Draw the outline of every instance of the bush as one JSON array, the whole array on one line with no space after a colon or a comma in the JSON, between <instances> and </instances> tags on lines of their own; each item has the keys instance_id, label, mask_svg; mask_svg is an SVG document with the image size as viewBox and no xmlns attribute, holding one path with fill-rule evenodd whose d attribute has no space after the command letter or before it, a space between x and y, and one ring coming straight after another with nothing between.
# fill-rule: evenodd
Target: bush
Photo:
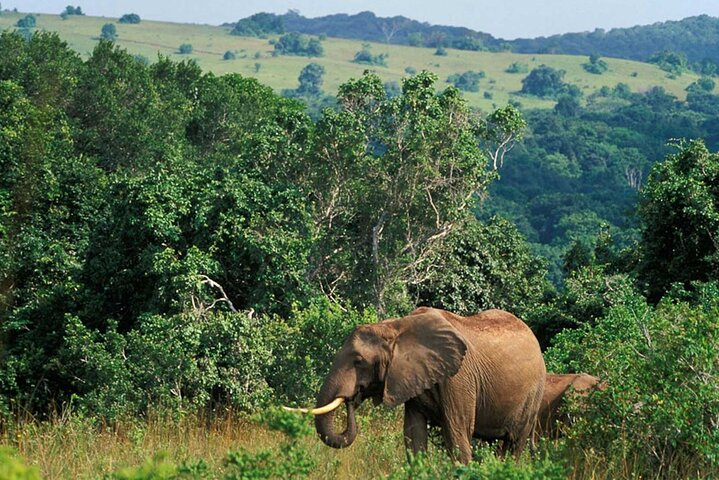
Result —
<instances>
[{"instance_id":1,"label":"bush","mask_svg":"<svg viewBox=\"0 0 719 480\"><path fill-rule=\"evenodd\" d=\"M267 379L278 397L283 400L302 402L312 401L317 393L332 363L335 354L345 339L357 325L377 322L378 318L373 311L367 310L361 312L343 307L321 297L303 309L296 308L286 322L277 321L274 325L275 330L272 335L277 341L273 354L274 362L267 370Z\"/></svg>"},{"instance_id":2,"label":"bush","mask_svg":"<svg viewBox=\"0 0 719 480\"><path fill-rule=\"evenodd\" d=\"M475 72L477 71L467 71L460 74L453 74L448 77L446 81L452 84L459 89L464 91L475 92L479 91L479 81L486 76L483 71Z\"/></svg>"},{"instance_id":3,"label":"bush","mask_svg":"<svg viewBox=\"0 0 719 480\"><path fill-rule=\"evenodd\" d=\"M100 38L111 41L115 41L117 37L117 33L116 26L112 23L107 23L102 26Z\"/></svg>"},{"instance_id":4,"label":"bush","mask_svg":"<svg viewBox=\"0 0 719 480\"><path fill-rule=\"evenodd\" d=\"M529 70L528 65L524 63L518 62L513 62L510 66L505 69L505 72L514 74L523 73L527 73Z\"/></svg>"},{"instance_id":5,"label":"bush","mask_svg":"<svg viewBox=\"0 0 719 480\"><path fill-rule=\"evenodd\" d=\"M603 73L608 70L608 66L606 62L600 59L601 58L597 55L594 54L589 57L589 62L582 64L583 69L590 73L599 75Z\"/></svg>"},{"instance_id":6,"label":"bush","mask_svg":"<svg viewBox=\"0 0 719 480\"><path fill-rule=\"evenodd\" d=\"M441 46L438 46L434 53L434 55L439 56L447 56L447 52L445 48L444 47L440 45Z\"/></svg>"},{"instance_id":7,"label":"bush","mask_svg":"<svg viewBox=\"0 0 719 480\"><path fill-rule=\"evenodd\" d=\"M179 46L178 51L181 54L191 54L193 51L193 46L190 44L184 43Z\"/></svg>"},{"instance_id":8,"label":"bush","mask_svg":"<svg viewBox=\"0 0 719 480\"><path fill-rule=\"evenodd\" d=\"M282 17L270 13L260 12L249 17L239 20L235 25L230 33L233 35L259 37L275 34L281 34L285 32Z\"/></svg>"},{"instance_id":9,"label":"bush","mask_svg":"<svg viewBox=\"0 0 719 480\"><path fill-rule=\"evenodd\" d=\"M225 52L223 56L223 60L235 60L236 58L236 56L234 52L228 50L228 51Z\"/></svg>"},{"instance_id":10,"label":"bush","mask_svg":"<svg viewBox=\"0 0 719 480\"><path fill-rule=\"evenodd\" d=\"M28 29L37 27L36 26L36 17L32 15L27 15L21 19L17 20L16 26L19 28L26 28Z\"/></svg>"},{"instance_id":11,"label":"bush","mask_svg":"<svg viewBox=\"0 0 719 480\"><path fill-rule=\"evenodd\" d=\"M315 57L320 57L324 55L324 49L319 39L310 37L306 35L293 32L281 36L274 44L274 53L280 55L289 55Z\"/></svg>"},{"instance_id":12,"label":"bush","mask_svg":"<svg viewBox=\"0 0 719 480\"><path fill-rule=\"evenodd\" d=\"M142 21L141 20L139 15L135 13L128 13L130 14L125 14L119 18L118 22L124 24L138 24Z\"/></svg>"},{"instance_id":13,"label":"bush","mask_svg":"<svg viewBox=\"0 0 719 480\"><path fill-rule=\"evenodd\" d=\"M62 361L70 377L76 379L78 406L82 410L108 418L115 418L124 413L144 413L150 404L178 407L204 407L219 403L243 410L250 410L266 403L272 394L265 380L265 373L273 363L273 347L275 338L270 336L269 319L254 319L247 315L221 312L213 312L199 317L190 313L170 317L150 316L143 318L138 328L125 335L120 334L112 323L104 334L88 329L77 319L69 319Z\"/></svg>"},{"instance_id":14,"label":"bush","mask_svg":"<svg viewBox=\"0 0 719 480\"><path fill-rule=\"evenodd\" d=\"M691 303L685 300L692 297L680 290L665 298L659 306L652 308L638 295L628 295L592 326L561 333L545 355L549 371L586 371L598 376L606 383L606 388L590 396L586 412L573 412L576 423L570 436L572 443L583 450L594 449L616 464L626 460L634 464L638 476L666 478L684 478L719 469L719 389L719 350L715 347L719 342L719 298L717 285L704 285Z\"/></svg>"},{"instance_id":15,"label":"bush","mask_svg":"<svg viewBox=\"0 0 719 480\"><path fill-rule=\"evenodd\" d=\"M386 59L390 56L386 53L375 55L372 54L370 44L364 44L362 49L356 53L352 62L362 64L387 67Z\"/></svg>"},{"instance_id":16,"label":"bush","mask_svg":"<svg viewBox=\"0 0 719 480\"><path fill-rule=\"evenodd\" d=\"M4 446L0 446L0 479L5 480L40 480L40 475L36 467L29 467L21 460L17 458L15 451L8 447Z\"/></svg>"}]
</instances>

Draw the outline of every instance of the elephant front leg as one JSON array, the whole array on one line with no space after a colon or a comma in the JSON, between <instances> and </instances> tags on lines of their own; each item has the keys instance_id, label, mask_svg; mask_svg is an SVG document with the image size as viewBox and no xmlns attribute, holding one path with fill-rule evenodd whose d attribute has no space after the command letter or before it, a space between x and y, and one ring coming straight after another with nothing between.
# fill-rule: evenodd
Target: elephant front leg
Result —
<instances>
[{"instance_id":1,"label":"elephant front leg","mask_svg":"<svg viewBox=\"0 0 719 480\"><path fill-rule=\"evenodd\" d=\"M410 450L415 454L426 451L428 438L428 429L427 418L417 409L412 406L410 402L405 403L404 426L404 439L405 447Z\"/></svg>"}]
</instances>

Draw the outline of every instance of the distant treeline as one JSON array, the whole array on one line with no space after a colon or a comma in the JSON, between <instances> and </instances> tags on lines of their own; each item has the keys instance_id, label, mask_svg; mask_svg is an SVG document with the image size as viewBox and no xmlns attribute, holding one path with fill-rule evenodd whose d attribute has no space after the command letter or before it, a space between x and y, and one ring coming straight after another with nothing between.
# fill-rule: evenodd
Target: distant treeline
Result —
<instances>
[{"instance_id":1,"label":"distant treeline","mask_svg":"<svg viewBox=\"0 0 719 480\"><path fill-rule=\"evenodd\" d=\"M719 64L719 19L705 15L691 17L678 21L659 22L651 25L612 29L608 31L597 29L592 32L573 33L528 39L504 40L485 33L462 27L443 26L420 22L401 16L382 18L371 12L362 12L354 15L338 14L309 19L292 10L282 15L268 14L258 14L239 21L246 32L248 20L257 17L265 22L270 18L280 31L294 31L302 33L406 45L422 46L435 48L441 46L467 50L510 50L520 53L548 53L585 55L598 54L611 57L645 61L658 51L668 50L683 53L691 63L707 59Z\"/></svg>"}]
</instances>

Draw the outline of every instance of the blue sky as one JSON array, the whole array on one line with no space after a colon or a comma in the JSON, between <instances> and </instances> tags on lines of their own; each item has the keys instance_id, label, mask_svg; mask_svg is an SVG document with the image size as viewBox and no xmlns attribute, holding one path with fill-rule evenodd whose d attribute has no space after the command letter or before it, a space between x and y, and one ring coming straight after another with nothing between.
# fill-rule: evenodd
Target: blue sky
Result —
<instances>
[{"instance_id":1,"label":"blue sky","mask_svg":"<svg viewBox=\"0 0 719 480\"><path fill-rule=\"evenodd\" d=\"M0 0L2 7L36 13L59 13L69 4L81 6L86 15L117 17L125 13L136 13L145 19L194 23L218 24L234 21L260 11L283 13L290 9L296 9L305 16L312 17L336 13L354 13L369 10L380 16L402 15L410 18L435 24L464 26L504 38L545 36L553 34L649 24L659 21L676 20L689 16L704 14L719 16L719 0L468 0L448 0L436 1L414 0L231 0L127 0L123 1L103 0Z\"/></svg>"}]
</instances>

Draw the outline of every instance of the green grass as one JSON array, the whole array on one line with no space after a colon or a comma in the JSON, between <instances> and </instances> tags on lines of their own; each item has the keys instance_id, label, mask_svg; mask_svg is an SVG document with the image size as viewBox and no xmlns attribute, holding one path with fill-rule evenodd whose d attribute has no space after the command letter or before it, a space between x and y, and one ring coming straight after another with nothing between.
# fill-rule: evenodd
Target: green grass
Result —
<instances>
[{"instance_id":1,"label":"green grass","mask_svg":"<svg viewBox=\"0 0 719 480\"><path fill-rule=\"evenodd\" d=\"M59 15L36 14L37 28L56 32L74 49L86 58L97 43L102 24L115 21L118 35L117 44L134 54L143 55L152 61L161 55L177 60L193 58L203 70L221 74L233 72L254 77L278 91L284 88L295 88L300 70L309 62L317 62L326 68L323 89L334 95L340 85L350 78L360 76L367 66L352 63L353 56L362 46L362 41L329 38L324 41L325 57L316 58L284 56L272 57L273 48L268 39L231 36L228 28L204 25L146 21L136 24L119 24L115 18L72 16L63 21ZM610 69L602 75L588 74L581 65L589 60L584 56L475 52L447 49L448 56L434 56L435 49L373 43L371 47L373 54L388 53L388 67L373 68L386 81L399 81L406 76L405 68L412 67L418 71L425 69L435 72L443 83L451 73L461 73L468 70L484 71L487 76L480 83L480 92L464 93L470 104L486 110L506 104L509 99L519 100L526 108L551 108L554 101L516 95L526 74L509 74L504 71L513 62L526 63L530 69L543 64L566 71L565 81L578 85L587 96L603 86L613 87L620 82L627 83L634 92L646 91L654 86L661 86L680 99L685 98L685 88L698 77L688 72L674 79L654 65L621 59L604 58ZM15 22L26 14L3 12L0 16L0 29L14 28ZM193 45L193 54L179 55L178 48L183 42ZM222 57L227 50L236 52L236 60L224 61ZM492 92L492 99L484 99L484 91ZM255 63L262 64L256 73Z\"/></svg>"}]
</instances>

